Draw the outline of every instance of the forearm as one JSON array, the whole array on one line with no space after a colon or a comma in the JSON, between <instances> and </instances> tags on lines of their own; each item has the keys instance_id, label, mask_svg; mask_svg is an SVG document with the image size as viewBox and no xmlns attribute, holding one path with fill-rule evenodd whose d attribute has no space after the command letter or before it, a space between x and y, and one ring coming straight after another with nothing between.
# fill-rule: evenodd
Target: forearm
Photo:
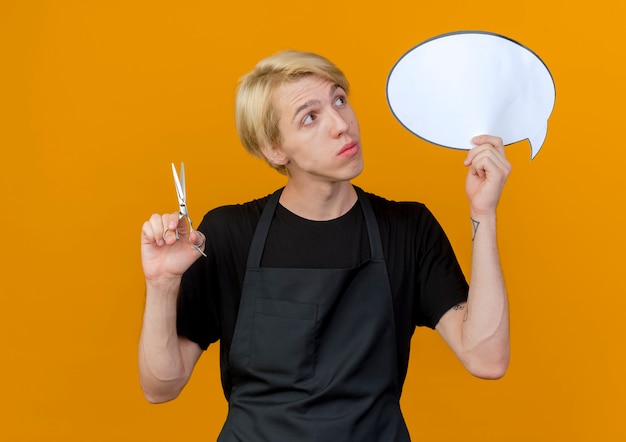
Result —
<instances>
[{"instance_id":1,"label":"forearm","mask_svg":"<svg viewBox=\"0 0 626 442\"><path fill-rule=\"evenodd\" d=\"M183 388L188 378L190 371L186 366L181 349L181 343L176 330L176 307L178 292L180 288L180 280L159 284L147 284L145 309L139 345L139 371L142 388L147 399L152 402L162 402L175 398Z\"/></svg>"},{"instance_id":2,"label":"forearm","mask_svg":"<svg viewBox=\"0 0 626 442\"><path fill-rule=\"evenodd\" d=\"M463 343L468 356L469 363L481 377L500 377L508 367L509 353L509 320L507 295L499 258L496 230L496 214L472 214L473 240L472 263L470 279L470 287L466 315L463 324Z\"/></svg>"}]
</instances>

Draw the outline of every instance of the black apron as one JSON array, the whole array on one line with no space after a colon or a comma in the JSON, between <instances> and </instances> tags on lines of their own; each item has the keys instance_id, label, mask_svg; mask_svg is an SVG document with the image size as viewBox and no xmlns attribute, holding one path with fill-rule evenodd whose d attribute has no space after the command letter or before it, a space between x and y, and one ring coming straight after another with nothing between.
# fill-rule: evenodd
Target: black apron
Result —
<instances>
[{"instance_id":1,"label":"black apron","mask_svg":"<svg viewBox=\"0 0 626 442\"><path fill-rule=\"evenodd\" d=\"M408 442L410 438L399 405L401 386L398 371L397 348L391 292L377 223L367 197L361 189L356 188L365 219L370 243L371 260L353 269L301 269L260 267L262 254L271 223L282 189L271 195L256 228L250 249L239 310L230 353L230 367L233 385L229 401L229 414L217 442Z\"/></svg>"}]
</instances>

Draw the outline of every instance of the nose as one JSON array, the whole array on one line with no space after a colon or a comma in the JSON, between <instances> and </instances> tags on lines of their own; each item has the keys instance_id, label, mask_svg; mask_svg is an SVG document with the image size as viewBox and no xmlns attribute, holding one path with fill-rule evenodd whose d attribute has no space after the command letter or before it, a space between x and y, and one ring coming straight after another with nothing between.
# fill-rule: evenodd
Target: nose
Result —
<instances>
[{"instance_id":1,"label":"nose","mask_svg":"<svg viewBox=\"0 0 626 442\"><path fill-rule=\"evenodd\" d=\"M335 138L345 133L350 128L350 123L346 116L342 114L339 110L335 109L330 110L331 116L331 123L330 127L331 133Z\"/></svg>"}]
</instances>

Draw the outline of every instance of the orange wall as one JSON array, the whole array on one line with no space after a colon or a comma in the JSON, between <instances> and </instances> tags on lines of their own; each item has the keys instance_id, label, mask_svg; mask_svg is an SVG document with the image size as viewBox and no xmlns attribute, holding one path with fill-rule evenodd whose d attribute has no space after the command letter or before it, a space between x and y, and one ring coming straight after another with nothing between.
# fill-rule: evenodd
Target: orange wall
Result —
<instances>
[{"instance_id":1,"label":"orange wall","mask_svg":"<svg viewBox=\"0 0 626 442\"><path fill-rule=\"evenodd\" d=\"M516 441L553 441L624 440L625 380L623 313L626 307L623 270L625 248L624 181L625 26L626 12L623 2L570 2L474 0L369 3L360 1L264 2L3 0L0 4L0 143L3 163L0 192L2 197L0 334L2 394L0 441L215 440L226 411L218 379L217 346L204 355L190 384L177 401L155 407L144 402L137 380L136 350L143 305L143 282L139 256L139 227L151 213L177 209L169 162L186 161L190 210L197 223L208 208L265 195L283 183L281 176L245 153L238 143L233 122L233 95L238 78L260 58L288 47L320 52L339 64L353 82L353 100L362 128L367 168L356 184L388 197L427 202L449 233L464 268L468 270L471 232L463 189L465 153L429 146L403 129L390 114L385 97L386 76L397 59L417 43L444 32L474 28L507 35L532 49L548 64L557 85L556 105L543 149L531 163L529 144L522 142L506 148L514 167L500 209L500 241L512 312L512 362L506 378L496 382L479 381L466 374L434 331L417 330L403 401L406 417L415 440Z\"/></svg>"}]
</instances>

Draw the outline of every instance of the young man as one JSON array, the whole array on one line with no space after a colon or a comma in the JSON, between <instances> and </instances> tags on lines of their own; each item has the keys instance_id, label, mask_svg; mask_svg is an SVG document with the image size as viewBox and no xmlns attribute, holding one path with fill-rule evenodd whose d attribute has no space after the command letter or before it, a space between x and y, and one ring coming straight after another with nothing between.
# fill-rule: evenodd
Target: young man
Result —
<instances>
[{"instance_id":1,"label":"young man","mask_svg":"<svg viewBox=\"0 0 626 442\"><path fill-rule=\"evenodd\" d=\"M386 441L409 442L409 434L398 405L408 363L410 338L416 326L435 327L471 374L492 380L504 375L509 360L508 305L496 244L496 206L510 170L500 138L480 135L465 160L468 171L466 186L473 229L472 283L469 289L447 238L432 214L420 203L396 203L363 191L350 183L363 169L359 122L348 100L349 83L339 69L318 55L287 50L262 61L240 83L236 104L237 126L244 147L287 176L286 186L270 196L239 205L216 208L207 214L197 231L189 232L176 214L154 215L143 225L141 242L143 266L147 285L145 313L139 348L139 364L142 387L149 402L174 400L184 387L202 351L220 339L223 390L229 402L229 414L218 441ZM207 256L203 258L189 242L200 246Z\"/></svg>"}]
</instances>

